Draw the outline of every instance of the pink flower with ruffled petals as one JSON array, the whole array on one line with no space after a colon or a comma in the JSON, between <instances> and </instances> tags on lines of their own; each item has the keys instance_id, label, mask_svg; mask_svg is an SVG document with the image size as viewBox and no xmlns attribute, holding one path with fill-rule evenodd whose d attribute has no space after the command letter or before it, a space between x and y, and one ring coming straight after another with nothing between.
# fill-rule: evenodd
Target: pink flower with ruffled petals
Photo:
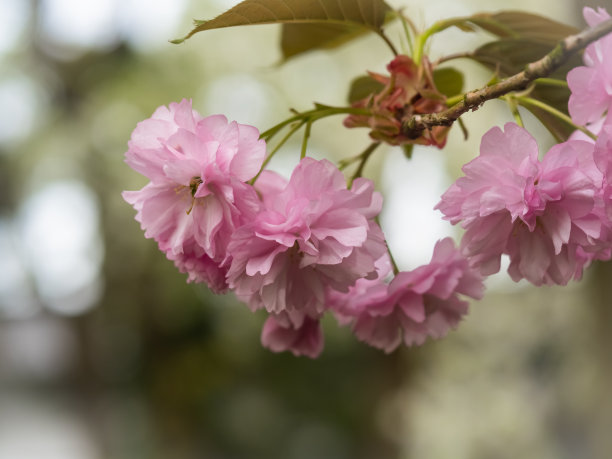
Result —
<instances>
[{"instance_id":1,"label":"pink flower with ruffled petals","mask_svg":"<svg viewBox=\"0 0 612 459\"><path fill-rule=\"evenodd\" d=\"M326 295L326 305L334 314L336 318L341 325L346 325L352 323L355 317L359 315L373 304L377 304L388 299L388 286L392 272L392 263L387 251L375 262L376 273L376 277L358 279L354 285L345 292L329 289Z\"/></svg>"},{"instance_id":2,"label":"pink flower with ruffled petals","mask_svg":"<svg viewBox=\"0 0 612 459\"><path fill-rule=\"evenodd\" d=\"M193 109L189 100L157 108L151 118L139 123L132 134L125 160L133 169L149 178L151 182L139 191L125 191L122 197L137 210L136 220L140 222L146 237L155 239L160 247L180 270L189 274L189 280L207 282L215 292L226 289L224 278L229 261L227 247L232 232L246 220L252 219L261 205L254 189L245 182L257 174L262 164L265 153L265 142L259 139L257 128L228 121L223 115L215 115L203 118Z\"/></svg>"},{"instance_id":3,"label":"pink flower with ruffled petals","mask_svg":"<svg viewBox=\"0 0 612 459\"><path fill-rule=\"evenodd\" d=\"M598 138L595 143L594 152L594 158L598 168L603 174L603 184L600 196L603 203L603 210L608 222L612 222L612 116L609 116L607 121L603 124L599 130ZM606 234L601 236L612 245L612 224L606 228ZM612 246L607 252L598 254L597 259L606 260L612 256Z\"/></svg>"},{"instance_id":4,"label":"pink flower with ruffled petals","mask_svg":"<svg viewBox=\"0 0 612 459\"><path fill-rule=\"evenodd\" d=\"M612 106L612 35L609 34L592 43L585 49L583 58L586 65L572 69L567 75L567 80L571 93L568 104L569 112L574 122L581 125L598 121L605 111L609 111ZM606 10L602 8L595 10L585 7L583 11L584 17L589 26L593 27L610 18Z\"/></svg>"},{"instance_id":5,"label":"pink flower with ruffled petals","mask_svg":"<svg viewBox=\"0 0 612 459\"><path fill-rule=\"evenodd\" d=\"M216 262L208 256L200 246L193 239L183 244L183 252L177 253L170 250L166 251L167 258L172 261L180 272L188 275L187 282L206 283L213 293L224 293L227 289L226 276L228 267L227 263L223 264Z\"/></svg>"},{"instance_id":6,"label":"pink flower with ruffled petals","mask_svg":"<svg viewBox=\"0 0 612 459\"><path fill-rule=\"evenodd\" d=\"M303 355L312 358L316 358L321 353L324 343L323 337L319 320L299 313L294 313L290 315L286 313L282 313L277 315L270 315L264 324L261 339L262 345L274 352L291 351L295 356L299 356Z\"/></svg>"},{"instance_id":7,"label":"pink flower with ruffled petals","mask_svg":"<svg viewBox=\"0 0 612 459\"><path fill-rule=\"evenodd\" d=\"M612 124L612 113L606 117L602 117L598 120L592 123L585 125L588 131L592 133L594 136L598 136L605 124ZM580 130L575 130L568 138L568 140L579 140L586 141L594 144L596 140L591 137L584 132Z\"/></svg>"},{"instance_id":8,"label":"pink flower with ruffled petals","mask_svg":"<svg viewBox=\"0 0 612 459\"><path fill-rule=\"evenodd\" d=\"M277 314L286 311L298 311L315 318L325 309L325 292L327 288L345 291L360 278L374 275L376 261L386 249L382 232L373 220L380 210L383 198L373 190L373 182L360 178L355 180L349 190L341 172L329 161L304 158L295 169L289 181L283 186L284 180L272 173L262 174L256 185L263 197L264 207L251 222L235 231L228 248L233 260L227 276L230 288L253 309L265 308L269 312Z\"/></svg>"},{"instance_id":9,"label":"pink flower with ruffled petals","mask_svg":"<svg viewBox=\"0 0 612 459\"><path fill-rule=\"evenodd\" d=\"M580 278L584 267L609 245L604 241L609 221L605 215L602 199L603 175L594 160L594 144L582 141L568 141L554 146L540 163L536 142L527 131L509 122L504 131L494 127L482 137L480 156L464 166L465 177L459 178L444 194L436 207L454 224L461 222L466 231L461 244L463 252L487 275L499 271L501 254L509 254L511 263L508 271L515 282L524 277L535 285L550 284L566 285L569 280Z\"/></svg>"},{"instance_id":10,"label":"pink flower with ruffled petals","mask_svg":"<svg viewBox=\"0 0 612 459\"><path fill-rule=\"evenodd\" d=\"M359 339L386 352L391 352L403 342L408 346L423 344L428 337L436 339L444 337L450 329L455 328L468 310L468 303L458 296L463 295L477 299L481 298L484 288L481 275L455 247L452 239L446 238L436 243L431 262L408 272L399 272L388 286L384 280L385 269L381 269L378 281L367 284L356 285L351 295L345 296L346 304L339 303L337 296L335 304L344 320L352 318L354 332ZM365 299L358 293L364 293Z\"/></svg>"}]
</instances>

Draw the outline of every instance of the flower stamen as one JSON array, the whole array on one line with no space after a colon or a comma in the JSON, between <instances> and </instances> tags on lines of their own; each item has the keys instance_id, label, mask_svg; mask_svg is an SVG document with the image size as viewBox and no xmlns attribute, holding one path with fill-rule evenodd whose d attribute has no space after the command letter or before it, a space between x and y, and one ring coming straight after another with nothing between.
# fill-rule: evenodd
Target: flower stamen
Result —
<instances>
[{"instance_id":1,"label":"flower stamen","mask_svg":"<svg viewBox=\"0 0 612 459\"><path fill-rule=\"evenodd\" d=\"M199 177L194 177L190 180L189 187L192 195L191 204L188 210L186 211L187 215L189 215L193 209L196 200L195 195L199 187L203 182L203 180Z\"/></svg>"}]
</instances>

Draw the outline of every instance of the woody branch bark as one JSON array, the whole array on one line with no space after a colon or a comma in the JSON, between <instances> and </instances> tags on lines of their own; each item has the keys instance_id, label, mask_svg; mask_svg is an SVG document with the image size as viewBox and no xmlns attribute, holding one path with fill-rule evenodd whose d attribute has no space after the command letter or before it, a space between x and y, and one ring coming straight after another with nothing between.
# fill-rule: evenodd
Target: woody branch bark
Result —
<instances>
[{"instance_id":1,"label":"woody branch bark","mask_svg":"<svg viewBox=\"0 0 612 459\"><path fill-rule=\"evenodd\" d=\"M465 113L471 110L475 110L488 100L495 99L511 92L526 89L534 80L547 76L559 67L574 54L598 39L612 32L612 19L609 19L592 28L587 29L575 35L569 36L564 39L548 54L538 61L528 64L523 71L492 85L465 93L463 100L442 112L420 115L414 115L405 120L402 125L402 133L411 138L420 136L425 129L430 129L435 126L449 126Z\"/></svg>"}]
</instances>

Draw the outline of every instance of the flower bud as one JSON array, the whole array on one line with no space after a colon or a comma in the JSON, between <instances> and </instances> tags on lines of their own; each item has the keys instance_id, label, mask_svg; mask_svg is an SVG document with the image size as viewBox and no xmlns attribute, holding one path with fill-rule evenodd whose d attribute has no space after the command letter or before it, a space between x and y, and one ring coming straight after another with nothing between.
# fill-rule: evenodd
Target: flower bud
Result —
<instances>
[{"instance_id":1,"label":"flower bud","mask_svg":"<svg viewBox=\"0 0 612 459\"><path fill-rule=\"evenodd\" d=\"M353 103L354 108L367 108L371 110L371 115L351 115L344 120L344 125L349 128L356 127L367 127L371 128L370 135L373 139L395 145L415 144L426 145L434 145L441 149L445 144L447 133L450 128L445 126L437 126L424 131L417 136L407 134L402 129L403 123L414 115L434 113L440 112L446 109L446 96L437 90L434 82L431 63L425 57L419 66L409 57L405 55L397 55L387 66L390 76L369 72L371 78L382 85L381 90Z\"/></svg>"}]
</instances>

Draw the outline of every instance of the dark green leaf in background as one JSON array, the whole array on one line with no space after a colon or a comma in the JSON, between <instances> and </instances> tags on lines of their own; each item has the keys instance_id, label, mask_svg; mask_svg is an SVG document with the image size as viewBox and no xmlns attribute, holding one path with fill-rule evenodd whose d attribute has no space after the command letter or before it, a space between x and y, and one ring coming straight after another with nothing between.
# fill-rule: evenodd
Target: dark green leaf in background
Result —
<instances>
[{"instance_id":1,"label":"dark green leaf in background","mask_svg":"<svg viewBox=\"0 0 612 459\"><path fill-rule=\"evenodd\" d=\"M357 101L365 98L371 94L379 93L383 89L384 85L371 77L367 75L358 77L352 81L348 96L349 103L353 103Z\"/></svg>"},{"instance_id":2,"label":"dark green leaf in background","mask_svg":"<svg viewBox=\"0 0 612 459\"><path fill-rule=\"evenodd\" d=\"M497 71L500 77L507 77L522 71L528 63L538 60L551 51L553 45L536 42L524 38L516 39L503 39L486 44L476 50L471 57L493 71ZM570 93L569 89L536 85L530 96L545 103L567 115L568 111L567 106ZM546 127L559 142L565 140L575 130L572 126L539 108L526 106ZM549 76L565 82L567 72L572 68L582 65L582 59L580 55L574 55L562 66Z\"/></svg>"},{"instance_id":3,"label":"dark green leaf in background","mask_svg":"<svg viewBox=\"0 0 612 459\"><path fill-rule=\"evenodd\" d=\"M575 28L538 15L516 11L504 11L494 14L478 14L466 19L464 24L472 24L501 38L484 45L473 52L470 57L495 72L502 78L508 77L524 70L527 65L540 59L550 52L562 39L579 31ZM568 89L536 85L530 96L566 114L568 113L567 104L570 93ZM558 141L565 140L575 130L572 126L540 108L525 105L546 127ZM574 55L562 66L548 77L565 81L567 73L572 68L582 65L581 55Z\"/></svg>"},{"instance_id":4,"label":"dark green leaf in background","mask_svg":"<svg viewBox=\"0 0 612 459\"><path fill-rule=\"evenodd\" d=\"M314 49L330 49L341 45L363 34L368 30L361 27L338 24L314 24L283 24L281 36L281 49L284 60Z\"/></svg>"},{"instance_id":5,"label":"dark green leaf in background","mask_svg":"<svg viewBox=\"0 0 612 459\"><path fill-rule=\"evenodd\" d=\"M540 43L554 45L563 38L578 32L576 28L539 15L518 11L503 11L495 13L479 13L469 17L451 19L443 22L442 30L448 27L455 26L465 31L474 31L479 28L502 38L521 38Z\"/></svg>"},{"instance_id":6,"label":"dark green leaf in background","mask_svg":"<svg viewBox=\"0 0 612 459\"><path fill-rule=\"evenodd\" d=\"M464 81L462 73L453 67L445 67L443 68L436 68L433 72L433 77L437 90L447 97L455 96L462 93Z\"/></svg>"},{"instance_id":7,"label":"dark green leaf in background","mask_svg":"<svg viewBox=\"0 0 612 459\"><path fill-rule=\"evenodd\" d=\"M552 50L553 46L544 44L521 38L517 39L512 38L510 39L502 39L488 43L480 47L471 54L470 57L491 69L498 71L501 77L505 77L510 76L524 70L526 65L542 58ZM568 71L573 68L582 64L582 59L580 55L574 55L562 66L548 77L564 80Z\"/></svg>"},{"instance_id":8,"label":"dark green leaf in background","mask_svg":"<svg viewBox=\"0 0 612 459\"><path fill-rule=\"evenodd\" d=\"M504 11L491 14L485 13L477 14L466 20L489 32L502 38L520 38L527 39L533 42L544 43L552 46L565 37L577 33L578 29L570 26L539 15L517 11Z\"/></svg>"},{"instance_id":9,"label":"dark green leaf in background","mask_svg":"<svg viewBox=\"0 0 612 459\"><path fill-rule=\"evenodd\" d=\"M389 6L382 0L245 0L212 20L206 21L196 21L196 27L192 30L182 39L174 40L173 43L179 43L201 31L235 26L261 24L310 24L321 23L341 25L350 29L363 28L375 31L379 30L385 20L386 13L390 11ZM291 47L293 49L299 48L294 37ZM353 35L354 29L347 32ZM331 38L328 31L327 39Z\"/></svg>"}]
</instances>

